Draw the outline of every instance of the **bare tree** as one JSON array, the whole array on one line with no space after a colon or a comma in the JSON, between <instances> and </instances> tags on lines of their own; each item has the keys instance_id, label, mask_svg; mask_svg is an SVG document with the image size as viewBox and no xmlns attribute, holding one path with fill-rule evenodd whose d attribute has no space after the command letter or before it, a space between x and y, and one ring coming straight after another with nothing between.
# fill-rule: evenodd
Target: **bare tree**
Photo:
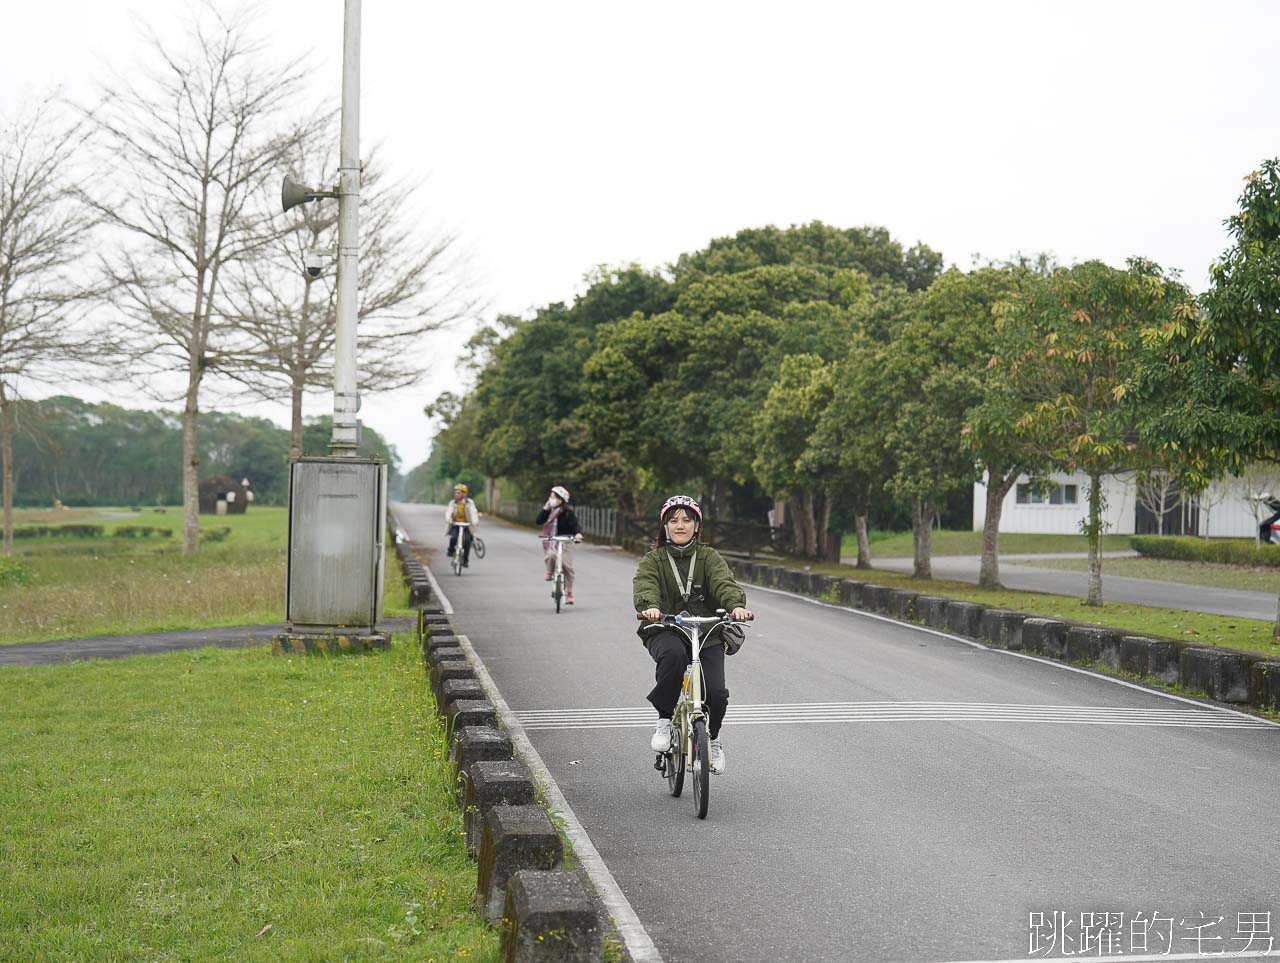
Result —
<instances>
[{"instance_id":1,"label":"bare tree","mask_svg":"<svg viewBox=\"0 0 1280 963\"><path fill-rule=\"evenodd\" d=\"M364 165L361 196L361 242L358 318L359 387L362 392L390 391L413 385L422 379L429 365L420 348L423 336L475 314L479 306L468 290L453 235L443 232L431 234L418 227L414 207L417 185L390 181L373 157ZM242 340L234 360L223 371L269 401L288 395L291 402L291 459L301 456L304 390L331 386L336 332L336 290L332 269L315 274L305 268L311 251L328 264L337 244L337 208L332 202L305 203L286 215L293 230L283 232L253 260L239 263L227 290ZM298 180L324 185L337 178L334 157L320 145L337 143L337 132L327 123L300 142L291 166Z\"/></svg>"},{"instance_id":2,"label":"bare tree","mask_svg":"<svg viewBox=\"0 0 1280 963\"><path fill-rule=\"evenodd\" d=\"M74 267L87 248L96 217L77 197L73 169L85 136L85 125L72 121L56 99L47 98L0 125L0 452L3 458L3 553L12 555L14 478L13 453L13 404L22 381L46 382L65 375L66 363L89 358L95 344L77 324L93 293Z\"/></svg>"},{"instance_id":3,"label":"bare tree","mask_svg":"<svg viewBox=\"0 0 1280 963\"><path fill-rule=\"evenodd\" d=\"M1178 480L1174 474L1164 469L1157 469L1140 472L1136 480L1136 497L1139 504L1153 514L1157 520L1157 534L1163 536L1166 513L1173 508L1175 503L1180 502Z\"/></svg>"},{"instance_id":4,"label":"bare tree","mask_svg":"<svg viewBox=\"0 0 1280 963\"><path fill-rule=\"evenodd\" d=\"M268 64L251 36L246 14L223 15L210 4L198 9L185 43L162 42L153 32L146 33L152 63L106 86L101 106L91 116L121 182L117 197L90 199L103 218L133 241L104 263L114 288L113 304L127 319L121 345L148 374L185 377L183 421L183 551L192 552L199 546L197 425L200 390L205 374L222 366L233 326L221 311L222 283L228 267L258 254L284 230L272 221L268 183L276 182L300 133L285 119L304 78L299 62ZM158 397L165 397L164 383L148 379L145 387Z\"/></svg>"}]
</instances>

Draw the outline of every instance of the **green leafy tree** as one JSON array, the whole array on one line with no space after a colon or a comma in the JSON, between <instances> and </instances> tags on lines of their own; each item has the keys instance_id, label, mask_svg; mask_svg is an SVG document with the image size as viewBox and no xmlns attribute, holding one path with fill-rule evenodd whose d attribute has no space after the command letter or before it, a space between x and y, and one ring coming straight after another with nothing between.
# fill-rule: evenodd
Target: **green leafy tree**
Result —
<instances>
[{"instance_id":1,"label":"green leafy tree","mask_svg":"<svg viewBox=\"0 0 1280 963\"><path fill-rule=\"evenodd\" d=\"M1142 469L1153 459L1153 451L1141 443L1136 429L1143 416L1136 396L1128 393L1140 371L1143 358L1143 331L1184 317L1193 302L1188 290L1150 261L1134 260L1122 271L1095 260L1083 263L1032 283L1024 296L1001 307L995 364L1000 367L1002 388L1025 405L1025 412L1013 423L1016 436L1031 458L1065 471L1081 471L1089 477L1088 516L1082 528L1089 542L1088 606L1102 605L1100 538L1103 527L1101 478L1121 472Z\"/></svg>"},{"instance_id":2,"label":"green leafy tree","mask_svg":"<svg viewBox=\"0 0 1280 963\"><path fill-rule=\"evenodd\" d=\"M811 452L810 441L833 396L834 364L812 353L784 357L778 376L754 421L755 474L770 491L790 498L797 553L811 557L822 556L831 513L830 480L824 461Z\"/></svg>"}]
</instances>

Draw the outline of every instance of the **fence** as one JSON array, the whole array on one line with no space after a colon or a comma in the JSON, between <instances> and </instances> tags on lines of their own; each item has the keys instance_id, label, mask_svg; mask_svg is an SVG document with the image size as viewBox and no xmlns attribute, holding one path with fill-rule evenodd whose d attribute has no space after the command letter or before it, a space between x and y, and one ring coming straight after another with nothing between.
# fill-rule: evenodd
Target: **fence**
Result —
<instances>
[{"instance_id":1,"label":"fence","mask_svg":"<svg viewBox=\"0 0 1280 963\"><path fill-rule=\"evenodd\" d=\"M792 553L792 530L788 527L775 527L764 524L707 519L703 528L702 540L723 553L751 558L760 557L779 558ZM636 545L651 545L657 535L659 523L656 516L625 515L616 509L575 505L574 510L585 534L612 544L632 543ZM530 501L498 501L494 507L494 513L509 520L532 526L543 504ZM823 558L838 562L840 539L838 533L830 533Z\"/></svg>"}]
</instances>

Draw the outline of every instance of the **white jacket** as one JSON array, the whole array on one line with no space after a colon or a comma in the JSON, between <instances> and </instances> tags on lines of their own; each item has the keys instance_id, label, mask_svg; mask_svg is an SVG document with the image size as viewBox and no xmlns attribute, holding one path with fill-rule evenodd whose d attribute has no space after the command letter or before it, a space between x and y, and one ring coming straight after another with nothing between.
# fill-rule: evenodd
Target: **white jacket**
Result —
<instances>
[{"instance_id":1,"label":"white jacket","mask_svg":"<svg viewBox=\"0 0 1280 963\"><path fill-rule=\"evenodd\" d=\"M473 499L466 497L463 504L466 508L466 517L473 531L478 527L479 514ZM445 510L446 534L450 532L454 523L456 501L450 500Z\"/></svg>"}]
</instances>

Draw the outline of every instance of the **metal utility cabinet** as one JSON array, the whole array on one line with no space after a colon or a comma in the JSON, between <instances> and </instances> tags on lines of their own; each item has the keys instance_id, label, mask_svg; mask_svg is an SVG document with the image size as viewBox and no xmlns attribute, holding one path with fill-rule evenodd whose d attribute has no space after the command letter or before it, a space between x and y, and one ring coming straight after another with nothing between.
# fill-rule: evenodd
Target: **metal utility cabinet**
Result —
<instances>
[{"instance_id":1,"label":"metal utility cabinet","mask_svg":"<svg viewBox=\"0 0 1280 963\"><path fill-rule=\"evenodd\" d=\"M345 457L305 457L291 464L286 618L294 631L349 629L373 630L382 616L385 547L384 542L387 490L386 464L373 460Z\"/></svg>"}]
</instances>

